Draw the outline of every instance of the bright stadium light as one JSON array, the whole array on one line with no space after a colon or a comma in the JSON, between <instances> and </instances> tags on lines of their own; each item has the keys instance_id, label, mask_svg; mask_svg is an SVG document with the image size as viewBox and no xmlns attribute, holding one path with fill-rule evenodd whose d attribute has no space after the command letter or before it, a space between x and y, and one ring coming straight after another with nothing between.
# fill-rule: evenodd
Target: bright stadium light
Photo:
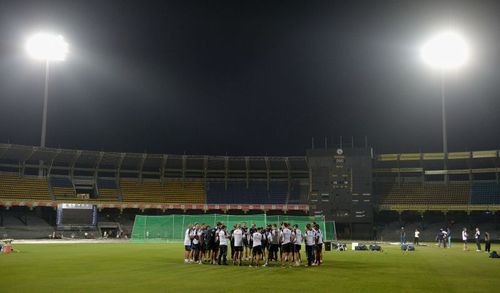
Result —
<instances>
[{"instance_id":1,"label":"bright stadium light","mask_svg":"<svg viewBox=\"0 0 500 293\"><path fill-rule=\"evenodd\" d=\"M421 47L420 54L424 62L429 66L440 71L441 75L441 88L442 110L442 133L443 137L444 169L447 173L448 146L447 141L446 112L445 104L446 96L445 85L446 83L446 72L461 68L466 64L470 56L469 46L463 37L457 32L451 30L447 30L439 33L430 39ZM448 182L448 176L445 172L445 181Z\"/></svg>"},{"instance_id":2,"label":"bright stadium light","mask_svg":"<svg viewBox=\"0 0 500 293\"><path fill-rule=\"evenodd\" d=\"M462 67L467 63L470 54L468 45L464 38L456 32L452 31L443 31L433 37L421 47L421 56L425 63L432 67L443 71L455 69Z\"/></svg>"},{"instance_id":3,"label":"bright stadium light","mask_svg":"<svg viewBox=\"0 0 500 293\"><path fill-rule=\"evenodd\" d=\"M40 146L45 148L46 136L47 112L49 80L49 64L52 62L63 61L65 60L69 50L69 46L68 44L61 35L45 33L36 33L27 39L25 48L28 55L33 59L43 61L45 64L45 78L44 97L42 121L42 125ZM40 161L39 175L43 177L43 170L44 162Z\"/></svg>"},{"instance_id":4,"label":"bright stadium light","mask_svg":"<svg viewBox=\"0 0 500 293\"><path fill-rule=\"evenodd\" d=\"M61 35L56 35L45 33L38 33L33 35L27 40L26 45L26 50L29 56L33 58L38 60L49 61L61 61L65 60L69 48L68 44Z\"/></svg>"}]
</instances>

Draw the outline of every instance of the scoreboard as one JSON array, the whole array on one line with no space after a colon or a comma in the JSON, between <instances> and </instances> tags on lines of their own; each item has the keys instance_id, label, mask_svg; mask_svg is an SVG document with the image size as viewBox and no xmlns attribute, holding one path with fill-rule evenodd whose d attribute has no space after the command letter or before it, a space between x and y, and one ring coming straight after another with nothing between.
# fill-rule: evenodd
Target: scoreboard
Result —
<instances>
[{"instance_id":1,"label":"scoreboard","mask_svg":"<svg viewBox=\"0 0 500 293\"><path fill-rule=\"evenodd\" d=\"M57 211L57 220L56 220L58 227L69 226L95 226L97 223L97 210L96 206L91 204L69 203L64 203L62 204L58 204Z\"/></svg>"},{"instance_id":2,"label":"scoreboard","mask_svg":"<svg viewBox=\"0 0 500 293\"><path fill-rule=\"evenodd\" d=\"M343 149L339 148L329 149L312 149L307 151L307 156L310 175L310 186L309 201L311 213L315 215L324 215L326 220L332 220L341 225L346 223L353 234L358 231L371 229L373 223L372 180L372 160L371 149L365 148L351 148Z\"/></svg>"}]
</instances>

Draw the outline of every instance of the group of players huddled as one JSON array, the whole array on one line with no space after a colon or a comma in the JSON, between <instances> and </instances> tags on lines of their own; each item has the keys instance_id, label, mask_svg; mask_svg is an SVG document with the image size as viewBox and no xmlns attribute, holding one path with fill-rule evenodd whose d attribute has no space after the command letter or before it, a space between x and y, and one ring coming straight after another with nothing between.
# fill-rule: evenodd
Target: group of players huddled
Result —
<instances>
[{"instance_id":1,"label":"group of players huddled","mask_svg":"<svg viewBox=\"0 0 500 293\"><path fill-rule=\"evenodd\" d=\"M276 224L268 225L264 228L252 224L249 229L245 223L234 225L232 230L228 231L226 226L219 221L214 228L206 224L190 224L185 232L185 238L184 242L185 248L184 263L206 263L222 265L227 265L228 245L231 249L230 253L233 265L242 265L244 261L249 261L249 266L259 266L262 259L265 267L274 262L283 266L301 266L301 247L304 242L307 259L307 266L321 265L322 261L323 234L316 223L306 225L303 233L297 224L292 226L284 222L279 229Z\"/></svg>"}]
</instances>

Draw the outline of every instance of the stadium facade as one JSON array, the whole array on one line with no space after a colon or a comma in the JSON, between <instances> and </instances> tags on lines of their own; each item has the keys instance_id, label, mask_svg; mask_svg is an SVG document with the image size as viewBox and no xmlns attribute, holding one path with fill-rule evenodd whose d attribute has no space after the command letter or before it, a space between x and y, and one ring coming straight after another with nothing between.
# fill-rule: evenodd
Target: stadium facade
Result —
<instances>
[{"instance_id":1,"label":"stadium facade","mask_svg":"<svg viewBox=\"0 0 500 293\"><path fill-rule=\"evenodd\" d=\"M88 226L105 225L107 219L101 220L103 214L124 213L134 216L138 214L207 213L256 213L324 216L326 221L335 221L342 238L371 238L377 219L395 213L399 220L407 214L422 216L426 213L438 213L444 216L456 212L468 215L472 213L489 214L498 222L497 212L500 208L500 163L498 150L441 153L374 154L372 148L351 146L308 149L305 156L215 156L125 153L49 148L8 144L0 144L0 211L0 227L9 211L15 210L21 220L23 211L34 211L54 226L61 229Z\"/></svg>"}]
</instances>

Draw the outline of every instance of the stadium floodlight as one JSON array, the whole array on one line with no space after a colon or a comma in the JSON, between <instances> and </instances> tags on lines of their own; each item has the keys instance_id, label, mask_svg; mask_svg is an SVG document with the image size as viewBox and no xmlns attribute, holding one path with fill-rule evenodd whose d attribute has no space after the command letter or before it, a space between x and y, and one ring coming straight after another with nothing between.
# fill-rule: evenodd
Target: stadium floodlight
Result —
<instances>
[{"instance_id":1,"label":"stadium floodlight","mask_svg":"<svg viewBox=\"0 0 500 293\"><path fill-rule=\"evenodd\" d=\"M46 33L37 33L28 38L26 45L26 50L29 56L33 58L38 60L49 61L61 61L65 60L69 48L68 44L61 35L57 35Z\"/></svg>"},{"instance_id":2,"label":"stadium floodlight","mask_svg":"<svg viewBox=\"0 0 500 293\"><path fill-rule=\"evenodd\" d=\"M64 61L69 51L69 46L68 44L61 35L40 32L33 35L27 39L26 48L27 53L31 58L45 62L45 78L44 97L43 110L42 125L40 146L45 148L46 135L47 113L48 96L49 70L49 65L51 62ZM43 161L40 161L39 175L43 176Z\"/></svg>"},{"instance_id":3,"label":"stadium floodlight","mask_svg":"<svg viewBox=\"0 0 500 293\"><path fill-rule=\"evenodd\" d=\"M425 63L432 67L443 71L457 69L466 64L469 58L469 48L467 43L463 37L459 33L449 30L437 34L422 46L421 51L421 56Z\"/></svg>"},{"instance_id":4,"label":"stadium floodlight","mask_svg":"<svg viewBox=\"0 0 500 293\"><path fill-rule=\"evenodd\" d=\"M421 47L420 54L424 62L431 67L440 71L441 75L441 88L442 110L442 129L443 139L444 169L447 173L447 159L448 155L447 136L446 126L445 89L446 72L458 69L466 64L470 56L469 46L463 37L455 31L450 30L446 30L437 34L428 41ZM448 182L448 176L445 172L445 181Z\"/></svg>"}]
</instances>

